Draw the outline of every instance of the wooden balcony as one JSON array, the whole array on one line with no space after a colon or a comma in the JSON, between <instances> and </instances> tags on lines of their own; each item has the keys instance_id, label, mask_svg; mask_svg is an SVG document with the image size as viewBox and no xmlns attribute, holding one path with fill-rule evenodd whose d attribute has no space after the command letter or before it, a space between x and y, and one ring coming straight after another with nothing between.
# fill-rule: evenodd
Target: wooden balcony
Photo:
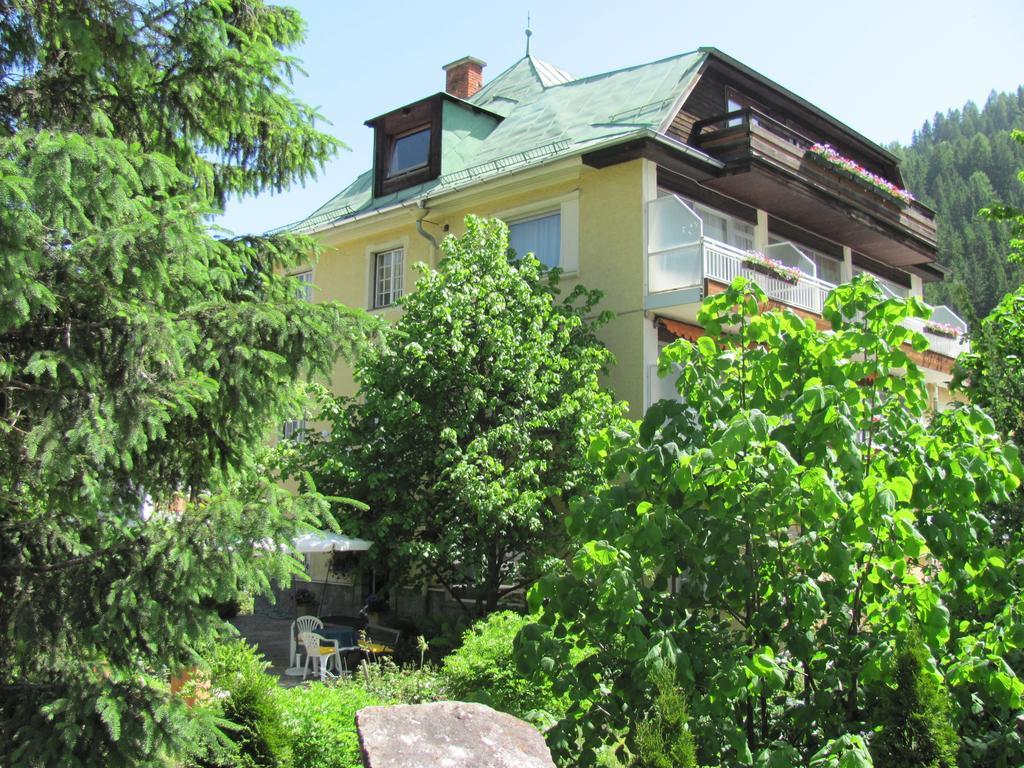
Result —
<instances>
[{"instance_id":1,"label":"wooden balcony","mask_svg":"<svg viewBox=\"0 0 1024 768\"><path fill-rule=\"evenodd\" d=\"M816 142L755 109L748 108L695 122L689 143L726 164L721 176L703 182L707 186L850 247L884 264L917 271L934 261L936 253L936 230L934 212L917 201L907 204L862 180L821 160L809 150Z\"/></svg>"}]
</instances>

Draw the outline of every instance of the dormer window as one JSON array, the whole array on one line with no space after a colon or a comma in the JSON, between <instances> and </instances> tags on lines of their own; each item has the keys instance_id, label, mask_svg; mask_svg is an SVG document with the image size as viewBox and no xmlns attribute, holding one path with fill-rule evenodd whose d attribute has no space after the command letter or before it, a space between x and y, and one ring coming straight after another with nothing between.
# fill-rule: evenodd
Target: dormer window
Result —
<instances>
[{"instance_id":1,"label":"dormer window","mask_svg":"<svg viewBox=\"0 0 1024 768\"><path fill-rule=\"evenodd\" d=\"M374 196L379 197L438 178L441 171L441 121L443 96L439 94L366 122L375 131Z\"/></svg>"},{"instance_id":2,"label":"dormer window","mask_svg":"<svg viewBox=\"0 0 1024 768\"><path fill-rule=\"evenodd\" d=\"M373 196L378 198L412 188L438 178L442 173L442 146L454 151L460 163L467 155L457 149L462 141L474 145L486 138L503 118L448 93L439 93L365 122L374 132ZM483 62L468 60L468 66Z\"/></svg>"},{"instance_id":3,"label":"dormer window","mask_svg":"<svg viewBox=\"0 0 1024 768\"><path fill-rule=\"evenodd\" d=\"M414 129L401 135L391 137L386 174L389 179L428 166L429 157L431 130L429 125Z\"/></svg>"}]
</instances>

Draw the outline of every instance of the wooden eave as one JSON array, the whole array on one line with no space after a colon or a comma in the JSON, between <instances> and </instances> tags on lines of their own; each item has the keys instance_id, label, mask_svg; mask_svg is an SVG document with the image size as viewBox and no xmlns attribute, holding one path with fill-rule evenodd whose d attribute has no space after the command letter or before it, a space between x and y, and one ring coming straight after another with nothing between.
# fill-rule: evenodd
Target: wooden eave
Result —
<instances>
[{"instance_id":1,"label":"wooden eave","mask_svg":"<svg viewBox=\"0 0 1024 768\"><path fill-rule=\"evenodd\" d=\"M651 137L639 137L583 154L582 159L585 165L598 169L624 162L641 158L653 161L661 168L667 169L699 181L710 179L720 172L720 167L712 162L702 162L700 158L685 153Z\"/></svg>"},{"instance_id":2,"label":"wooden eave","mask_svg":"<svg viewBox=\"0 0 1024 768\"><path fill-rule=\"evenodd\" d=\"M905 186L899 167L899 158L895 155L805 99L715 48L701 48L708 56L697 82L709 72L719 72L734 88L769 108L771 116L786 122L791 118L796 126L824 141L830 142L841 152L857 159L868 167L876 166L883 176L899 186Z\"/></svg>"},{"instance_id":3,"label":"wooden eave","mask_svg":"<svg viewBox=\"0 0 1024 768\"><path fill-rule=\"evenodd\" d=\"M768 211L771 216L783 219L859 251L880 263L915 273L930 281L940 277L932 266L937 254L935 213L917 201L906 204L846 173L819 161L807 152L811 140L769 117L753 110L744 110L742 124L702 133L708 124L727 122L718 118L696 122L693 144L726 165L719 175L702 183L712 189Z\"/></svg>"}]
</instances>

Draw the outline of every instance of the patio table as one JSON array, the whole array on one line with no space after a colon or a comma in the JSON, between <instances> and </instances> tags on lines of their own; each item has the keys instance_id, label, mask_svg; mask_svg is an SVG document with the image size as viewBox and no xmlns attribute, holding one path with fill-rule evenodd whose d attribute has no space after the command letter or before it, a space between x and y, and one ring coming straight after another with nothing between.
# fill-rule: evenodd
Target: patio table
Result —
<instances>
[{"instance_id":1,"label":"patio table","mask_svg":"<svg viewBox=\"0 0 1024 768\"><path fill-rule=\"evenodd\" d=\"M340 648L353 647L356 645L355 629L350 626L339 625L337 626L325 626L317 632L323 637L330 640L336 640Z\"/></svg>"}]
</instances>

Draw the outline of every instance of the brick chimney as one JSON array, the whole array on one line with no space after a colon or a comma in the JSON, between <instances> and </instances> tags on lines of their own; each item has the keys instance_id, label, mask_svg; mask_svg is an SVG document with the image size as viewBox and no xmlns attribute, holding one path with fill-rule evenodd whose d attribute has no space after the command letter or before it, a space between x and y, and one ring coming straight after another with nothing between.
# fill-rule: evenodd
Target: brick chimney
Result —
<instances>
[{"instance_id":1,"label":"brick chimney","mask_svg":"<svg viewBox=\"0 0 1024 768\"><path fill-rule=\"evenodd\" d=\"M480 90L483 84L482 71L487 62L467 55L442 67L446 73L446 93L461 99L467 99Z\"/></svg>"}]
</instances>

